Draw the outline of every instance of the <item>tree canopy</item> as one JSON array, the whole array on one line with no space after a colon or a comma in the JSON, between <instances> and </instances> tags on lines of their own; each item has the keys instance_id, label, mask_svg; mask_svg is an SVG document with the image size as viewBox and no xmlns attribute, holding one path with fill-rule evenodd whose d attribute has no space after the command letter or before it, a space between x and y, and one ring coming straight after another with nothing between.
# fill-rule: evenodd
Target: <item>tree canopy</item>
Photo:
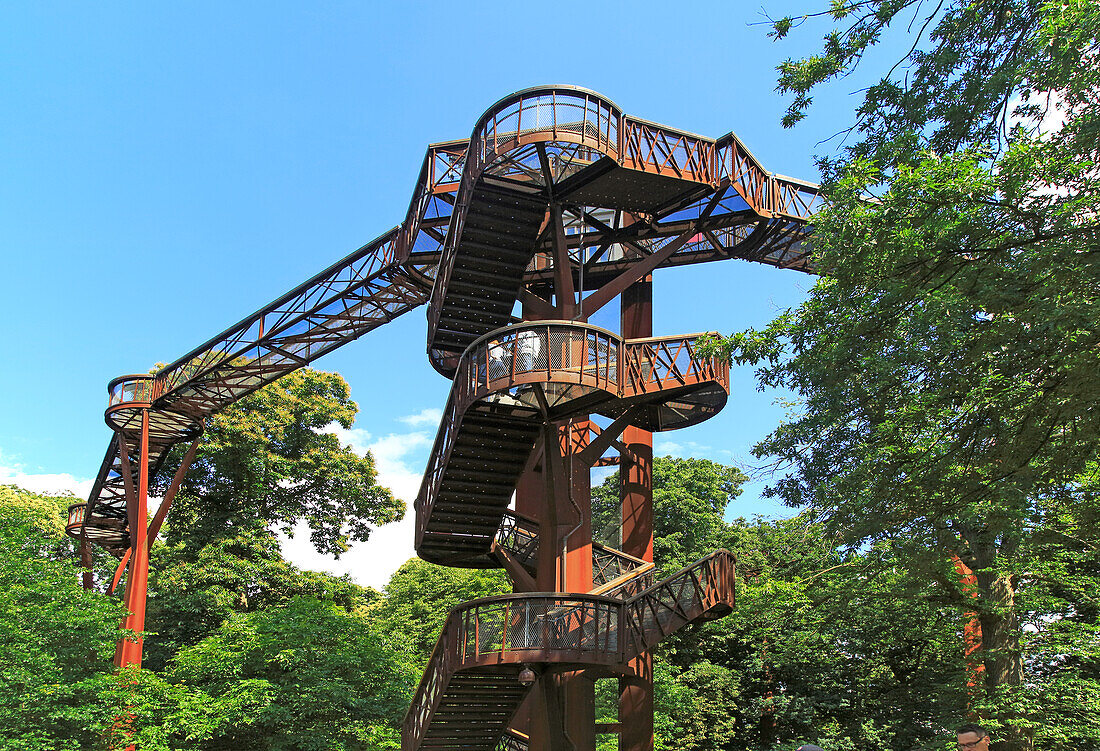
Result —
<instances>
[{"instance_id":1,"label":"tree canopy","mask_svg":"<svg viewBox=\"0 0 1100 751\"><path fill-rule=\"evenodd\" d=\"M670 457L654 457L652 467L654 543L654 561L662 571L670 572L683 567L725 545L727 532L723 519L726 508L742 493L741 485L748 479L740 469L704 459ZM593 536L602 536L602 541L613 546L618 545L621 517L618 473L614 472L592 490Z\"/></svg>"},{"instance_id":2,"label":"tree canopy","mask_svg":"<svg viewBox=\"0 0 1100 751\"><path fill-rule=\"evenodd\" d=\"M334 423L350 429L358 409L342 376L304 367L245 397L209 419L197 456L185 479L172 512L168 541L194 538L194 546L247 526L279 529L292 535L298 522L305 522L311 530L311 542L319 552L338 555L346 550L348 541L363 541L369 538L371 527L402 519L405 505L387 489L376 484L377 475L371 454L359 455L324 428ZM170 476L159 478L162 489ZM178 466L178 462L168 461L165 466Z\"/></svg>"},{"instance_id":3,"label":"tree canopy","mask_svg":"<svg viewBox=\"0 0 1100 751\"><path fill-rule=\"evenodd\" d=\"M1100 738L1100 729L1055 699L1071 689L1098 715L1095 635L1097 460L1100 450L1100 200L1098 190L1100 9L1093 2L985 2L836 1L820 13L774 21L773 34L783 40L816 20L828 26L820 51L780 66L779 91L794 94L785 124L792 125L812 111L812 93L825 83L863 70L877 44L906 51L866 91L842 150L821 160L826 207L815 219L811 248L821 277L806 303L759 331L740 332L723 343L735 360L758 364L761 385L791 389L803 408L760 443L755 452L781 474L769 491L793 507L805 508L849 551L886 548L910 576L938 583L934 596L978 615L983 633L984 690L972 705L1015 748ZM956 559L974 571L978 586L973 592L960 585ZM1035 711L1040 696L1050 700L1043 714Z\"/></svg>"}]
</instances>

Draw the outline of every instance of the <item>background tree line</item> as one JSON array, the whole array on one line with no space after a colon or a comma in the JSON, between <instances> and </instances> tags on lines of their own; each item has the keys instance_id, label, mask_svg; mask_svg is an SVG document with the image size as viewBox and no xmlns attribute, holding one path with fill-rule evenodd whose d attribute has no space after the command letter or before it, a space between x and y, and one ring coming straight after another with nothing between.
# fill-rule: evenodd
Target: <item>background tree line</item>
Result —
<instances>
[{"instance_id":1,"label":"background tree line","mask_svg":"<svg viewBox=\"0 0 1100 751\"><path fill-rule=\"evenodd\" d=\"M85 749L100 747L125 715L142 749L398 749L400 721L450 608L466 600L509 591L503 572L442 568L413 558L398 570L381 593L338 577L300 570L283 559L274 533L259 515L285 491L284 477L302 469L301 462L354 467L346 482L374 487L375 474L369 455L349 464L348 448L313 430L314 451L277 438L301 431L337 402L354 412L343 390L305 387L339 377L306 370L236 405L215 420L250 428L251 451L281 468L258 483L255 462L242 474L237 441L217 438L223 426L213 425L168 536L153 548L146 669L116 675L109 666L122 611L118 599L81 590L72 544L62 533L69 497L36 495L10 486L0 489L0 624L4 645L0 667L0 749ZM906 547L884 539L854 550L806 513L787 520L723 519L747 478L740 470L705 460L665 458L654 460L655 546L663 575L723 546L738 554L738 606L730 617L680 633L659 649L656 672L658 748L690 751L783 748L812 740L829 749L944 747L968 702L961 633L964 619L953 580L913 572ZM1097 653L1077 637L1095 638L1095 617L1077 613L1073 591L1098 585L1095 567L1083 567L1061 589L1041 582L1021 588L1020 619L1041 625L1022 641L1037 745L1045 749L1100 739L1100 724L1088 706L1100 692ZM594 490L595 526L614 544L618 517L617 477L611 476ZM293 499L298 509L320 509L322 486L313 485ZM373 513L400 514L389 493L373 488ZM613 686L598 686L602 720L614 722ZM341 545L346 529L329 521L327 545ZM219 523L194 523L206 503ZM101 583L114 566L112 559L97 562ZM601 736L601 749L614 749L614 736ZM290 407L273 413L266 407L272 400ZM287 525L305 516L299 512L283 516Z\"/></svg>"}]
</instances>

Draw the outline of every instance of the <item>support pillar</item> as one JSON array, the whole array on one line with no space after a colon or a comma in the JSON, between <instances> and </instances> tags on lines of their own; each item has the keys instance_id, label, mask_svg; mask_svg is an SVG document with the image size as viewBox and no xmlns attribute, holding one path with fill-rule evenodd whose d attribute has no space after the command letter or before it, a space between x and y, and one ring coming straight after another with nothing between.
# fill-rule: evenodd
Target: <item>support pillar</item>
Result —
<instances>
[{"instance_id":1,"label":"support pillar","mask_svg":"<svg viewBox=\"0 0 1100 751\"><path fill-rule=\"evenodd\" d=\"M587 593L593 588L592 569L591 489L589 466L572 454L564 457L569 476L571 523L565 534L565 580L562 591L570 593ZM595 682L579 672L561 674L560 678L564 700L565 720L565 731L573 751L595 751ZM587 418L578 418L566 429L571 432L578 430L589 431ZM562 447L576 446L573 435L567 435Z\"/></svg>"},{"instance_id":2,"label":"support pillar","mask_svg":"<svg viewBox=\"0 0 1100 751\"><path fill-rule=\"evenodd\" d=\"M964 657L966 664L968 703L968 713L974 719L978 719L973 709L974 701L980 696L985 680L985 666L981 654L983 638L981 623L977 612L968 610L965 615L966 620L963 631ZM980 596L977 587L977 578L972 569L956 554L952 554L953 564L963 589L973 600Z\"/></svg>"},{"instance_id":3,"label":"support pillar","mask_svg":"<svg viewBox=\"0 0 1100 751\"><path fill-rule=\"evenodd\" d=\"M113 664L119 667L133 665L141 667L143 641L141 635L144 629L149 557L149 550L147 542L148 526L148 501L149 409L142 409L139 455L137 459L138 471L138 484L133 498L127 500L136 504L131 523L131 556L126 591L126 606L128 614L121 628L131 632L118 641ZM125 441L124 437L120 436L120 441Z\"/></svg>"},{"instance_id":4,"label":"support pillar","mask_svg":"<svg viewBox=\"0 0 1100 751\"><path fill-rule=\"evenodd\" d=\"M628 450L620 455L620 496L622 507L622 551L649 562L653 562L652 442L652 433L629 425L624 431L622 439ZM637 677L620 679L619 721L620 725L619 751L653 751L653 707L652 656L647 652L631 662ZM625 289L621 299L621 324L623 337L628 339L652 336L652 275Z\"/></svg>"}]
</instances>

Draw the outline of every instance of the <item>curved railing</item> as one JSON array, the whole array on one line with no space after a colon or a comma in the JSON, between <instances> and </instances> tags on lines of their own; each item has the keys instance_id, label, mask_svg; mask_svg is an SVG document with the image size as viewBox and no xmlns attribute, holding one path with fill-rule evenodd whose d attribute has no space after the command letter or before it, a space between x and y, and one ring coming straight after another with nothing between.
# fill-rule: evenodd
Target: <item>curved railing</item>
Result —
<instances>
[{"instance_id":1,"label":"curved railing","mask_svg":"<svg viewBox=\"0 0 1100 751\"><path fill-rule=\"evenodd\" d=\"M149 374L134 374L117 377L108 383L109 409L127 404L140 404L147 407L155 398L155 390L157 385L153 375Z\"/></svg>"},{"instance_id":2,"label":"curved railing","mask_svg":"<svg viewBox=\"0 0 1100 751\"><path fill-rule=\"evenodd\" d=\"M80 528L84 521L85 513L87 507L87 503L78 503L69 505L66 527L66 533L73 537L80 538Z\"/></svg>"},{"instance_id":3,"label":"curved railing","mask_svg":"<svg viewBox=\"0 0 1100 751\"><path fill-rule=\"evenodd\" d=\"M476 173L498 156L525 144L549 140L575 143L593 148L612 157L617 156L619 149L619 127L623 113L613 102L591 90L573 86L534 87L513 93L492 105L475 124L467 158L468 167Z\"/></svg>"},{"instance_id":4,"label":"curved railing","mask_svg":"<svg viewBox=\"0 0 1100 751\"><path fill-rule=\"evenodd\" d=\"M108 406L104 414L106 423L116 431L135 434L140 428L142 411L150 410L150 440L154 443L173 443L195 435L201 430L201 421L173 409L153 409L154 404L163 392L164 382L149 374L119 376L108 383Z\"/></svg>"},{"instance_id":5,"label":"curved railing","mask_svg":"<svg viewBox=\"0 0 1100 751\"><path fill-rule=\"evenodd\" d=\"M683 396L654 403L645 419L645 428L657 431L679 429L702 422L717 413L725 405L730 387L728 362L717 358L697 356L697 341L706 334L694 334L681 337L658 337L626 341L623 351L623 400L648 398L655 394L680 392ZM692 389L701 384L706 384L702 389Z\"/></svg>"},{"instance_id":6,"label":"curved railing","mask_svg":"<svg viewBox=\"0 0 1100 751\"><path fill-rule=\"evenodd\" d=\"M613 665L621 662L622 653L623 603L606 597L552 593L538 593L483 598L465 603L452 610L427 666L403 725L403 739L415 749L452 675L459 671L486 666L513 666L516 672L525 663L576 662Z\"/></svg>"},{"instance_id":7,"label":"curved railing","mask_svg":"<svg viewBox=\"0 0 1100 751\"><path fill-rule=\"evenodd\" d=\"M474 407L500 411L503 419L521 421L537 419L541 405L533 390L523 388L537 383L558 385L560 390L544 395L554 418L569 417L571 407L615 417L637 404L646 404L633 421L645 429L660 431L675 429L703 421L722 409L729 391L729 365L717 359L697 357L695 343L703 334L628 340L589 324L561 321L521 323L491 332L472 343L462 355L414 507L416 512L416 548L420 547L461 430L463 416Z\"/></svg>"},{"instance_id":8,"label":"curved railing","mask_svg":"<svg viewBox=\"0 0 1100 751\"><path fill-rule=\"evenodd\" d=\"M487 334L474 342L462 355L454 380L453 395L458 410L462 411L472 403L505 390L531 383L554 383L582 385L600 389L621 398L630 398L711 381L728 386L729 365L718 358L698 356L696 343L704 334L626 340L611 332L592 325L569 321L539 321L511 325Z\"/></svg>"},{"instance_id":9,"label":"curved railing","mask_svg":"<svg viewBox=\"0 0 1100 751\"><path fill-rule=\"evenodd\" d=\"M417 749L453 676L466 670L492 670L517 675L524 665L568 662L593 665L621 665L648 649L681 626L727 613L734 605L735 559L731 553L720 549L625 601L600 596L553 593L521 594L484 598L464 603L451 611L402 725L403 748Z\"/></svg>"},{"instance_id":10,"label":"curved railing","mask_svg":"<svg viewBox=\"0 0 1100 751\"><path fill-rule=\"evenodd\" d=\"M456 373L454 390L456 402L462 410L471 403L503 390L531 383L556 383L589 386L614 394L620 393L619 364L622 339L609 331L587 324L565 321L542 321L512 325L487 334L472 344L463 355Z\"/></svg>"}]
</instances>

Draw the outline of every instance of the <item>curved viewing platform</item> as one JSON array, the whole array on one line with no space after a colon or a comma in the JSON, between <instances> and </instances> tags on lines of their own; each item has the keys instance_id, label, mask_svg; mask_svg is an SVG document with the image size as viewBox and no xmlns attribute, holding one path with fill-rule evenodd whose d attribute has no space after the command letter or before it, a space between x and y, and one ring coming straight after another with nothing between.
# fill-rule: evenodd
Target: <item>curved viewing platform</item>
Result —
<instances>
[{"instance_id":1,"label":"curved viewing platform","mask_svg":"<svg viewBox=\"0 0 1100 751\"><path fill-rule=\"evenodd\" d=\"M545 242L545 231L554 205L567 204L654 215L679 208L683 218L699 220L713 211L691 202L727 187L738 209L766 223L779 218L804 222L818 206L817 186L771 176L733 134L715 140L626 115L614 103L592 91L576 87L558 86L526 89L496 102L478 121L472 133L431 296L428 317L428 353L434 367L445 375L453 374L459 354L476 338L506 323L526 271ZM764 245L773 233L760 225L752 243ZM586 233L586 227L576 227L578 238ZM716 232L729 229L729 224L713 228ZM733 242L750 242L748 234Z\"/></svg>"},{"instance_id":2,"label":"curved viewing platform","mask_svg":"<svg viewBox=\"0 0 1100 751\"><path fill-rule=\"evenodd\" d=\"M682 428L703 420L722 408L729 389L729 365L723 362L696 356L696 341L705 334L635 339L628 340L599 327L571 321L540 321L511 325L487 334L474 342L462 355L452 391L456 408L461 412L479 400L538 409L541 404L525 385L542 384L554 387L544 390L549 416L553 419L575 412L574 401L598 391L630 404L643 401L648 397L658 397L655 401L672 403L668 410L650 414L639 427L657 431ZM669 394L674 391L686 392L704 383L715 394L712 400L677 399ZM622 405L605 407L607 416L615 417L622 413ZM593 411L600 412L598 405L584 404ZM690 414L693 409L702 410L703 415ZM500 398L505 395L512 397L514 402Z\"/></svg>"},{"instance_id":3,"label":"curved viewing platform","mask_svg":"<svg viewBox=\"0 0 1100 751\"><path fill-rule=\"evenodd\" d=\"M156 443L173 443L196 436L201 430L201 422L177 411L152 408L159 396L162 384L151 374L119 376L108 383L109 404L105 412L105 420L112 429L126 433L135 433L141 429L142 412L149 409L150 421L150 441Z\"/></svg>"},{"instance_id":4,"label":"curved viewing platform","mask_svg":"<svg viewBox=\"0 0 1100 751\"><path fill-rule=\"evenodd\" d=\"M415 505L417 522L416 550L424 560L458 566L491 566L488 555L527 457L536 442L543 419L556 420L596 413L652 431L671 430L693 425L715 415L725 404L729 389L729 363L697 356L695 345L701 334L628 340L598 327L569 321L540 321L505 327L479 338L463 354Z\"/></svg>"},{"instance_id":5,"label":"curved viewing platform","mask_svg":"<svg viewBox=\"0 0 1100 751\"><path fill-rule=\"evenodd\" d=\"M735 560L729 552L720 549L625 601L590 594L534 593L483 598L464 603L451 611L404 721L402 732L404 748L430 747L433 733L445 739L463 719L461 708L469 699L463 694L469 680L499 679L497 695L503 709L491 719L476 717L465 734L471 748L492 748L530 687L519 680L520 671L531 666L540 671L553 664L573 664L599 668L620 666L685 625L726 615L734 606ZM440 723L438 715L446 715L446 721Z\"/></svg>"},{"instance_id":6,"label":"curved viewing platform","mask_svg":"<svg viewBox=\"0 0 1100 751\"><path fill-rule=\"evenodd\" d=\"M180 441L191 440L203 432L202 420L178 411L157 406L165 384L152 374L130 374L112 379L108 384L108 405L104 414L105 423L115 432L89 502L71 507L66 532L70 537L95 543L120 556L130 546L129 516L127 510L126 488L136 486L134 460L140 454L143 416L148 415L148 457L151 475L155 473L173 446ZM129 463L124 461L123 456L129 457Z\"/></svg>"}]
</instances>

